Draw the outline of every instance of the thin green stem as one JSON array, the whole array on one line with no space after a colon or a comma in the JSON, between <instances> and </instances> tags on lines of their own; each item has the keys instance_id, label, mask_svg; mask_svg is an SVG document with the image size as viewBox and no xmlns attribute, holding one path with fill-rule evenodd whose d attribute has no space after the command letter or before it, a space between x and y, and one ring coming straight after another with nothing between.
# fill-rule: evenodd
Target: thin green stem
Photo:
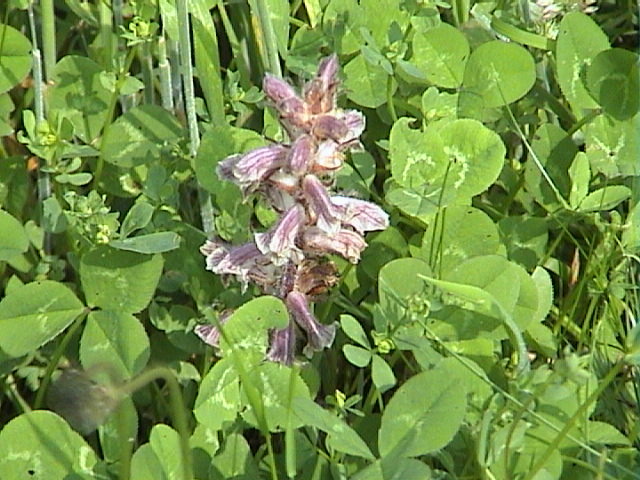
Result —
<instances>
[{"instance_id":1,"label":"thin green stem","mask_svg":"<svg viewBox=\"0 0 640 480\"><path fill-rule=\"evenodd\" d=\"M181 389L173 371L165 367L157 367L144 372L129 382L119 388L119 393L126 396L130 395L152 381L159 379L164 380L169 390L169 396L171 407L173 421L180 438L180 444L182 457L183 475L183 480L192 480L193 476L191 455L191 451L189 443L189 435L187 411L182 395Z\"/></svg>"},{"instance_id":2,"label":"thin green stem","mask_svg":"<svg viewBox=\"0 0 640 480\"><path fill-rule=\"evenodd\" d=\"M260 31L256 32L256 38L261 47L260 50L263 54L263 62L266 69L271 73L279 77L283 76L280 66L278 51L276 38L266 2L261 0L249 0L249 5L259 21L257 27Z\"/></svg>"},{"instance_id":3,"label":"thin green stem","mask_svg":"<svg viewBox=\"0 0 640 480\"><path fill-rule=\"evenodd\" d=\"M166 41L164 35L158 39L158 64L160 83L160 93L162 105L167 111L174 112L174 104L172 90L171 66L168 60L167 56Z\"/></svg>"},{"instance_id":4,"label":"thin green stem","mask_svg":"<svg viewBox=\"0 0 640 480\"><path fill-rule=\"evenodd\" d=\"M54 4L54 0L41 0L42 43L44 66L44 71L47 82L51 81L56 61L56 37Z\"/></svg>"},{"instance_id":5,"label":"thin green stem","mask_svg":"<svg viewBox=\"0 0 640 480\"><path fill-rule=\"evenodd\" d=\"M36 395L33 406L34 409L39 409L43 404L44 399L53 374L59 363L60 359L64 353L69 343L84 321L89 311L87 308L77 318L65 334L55 350L44 373L41 383Z\"/></svg>"},{"instance_id":6,"label":"thin green stem","mask_svg":"<svg viewBox=\"0 0 640 480\"><path fill-rule=\"evenodd\" d=\"M580 130L583 126L589 123L603 113L601 109L592 110L586 115L578 121L572 125L572 126L567 132L566 136L571 137L575 133Z\"/></svg>"}]
</instances>

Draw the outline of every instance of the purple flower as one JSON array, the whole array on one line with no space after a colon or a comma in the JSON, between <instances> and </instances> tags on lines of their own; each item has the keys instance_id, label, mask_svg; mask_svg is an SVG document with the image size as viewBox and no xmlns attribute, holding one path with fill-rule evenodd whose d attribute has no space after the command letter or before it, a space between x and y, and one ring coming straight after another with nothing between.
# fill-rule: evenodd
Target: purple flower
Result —
<instances>
[{"instance_id":1,"label":"purple flower","mask_svg":"<svg viewBox=\"0 0 640 480\"><path fill-rule=\"evenodd\" d=\"M232 275L237 276L245 288L249 280L260 285L265 289L269 289L275 281L275 268L266 256L261 253L255 244L251 242L235 247L230 247L220 242L208 240L200 250L206 255L206 263L207 269L217 274L224 275Z\"/></svg>"},{"instance_id":2,"label":"purple flower","mask_svg":"<svg viewBox=\"0 0 640 480\"><path fill-rule=\"evenodd\" d=\"M271 74L267 73L263 81L263 89L265 93L273 103L277 106L292 98L299 98L293 87L287 82Z\"/></svg>"},{"instance_id":3,"label":"purple flower","mask_svg":"<svg viewBox=\"0 0 640 480\"><path fill-rule=\"evenodd\" d=\"M294 174L298 175L305 174L311 164L314 151L314 146L313 139L308 135L302 135L296 139L292 145L288 159L290 169Z\"/></svg>"},{"instance_id":4,"label":"purple flower","mask_svg":"<svg viewBox=\"0 0 640 480\"><path fill-rule=\"evenodd\" d=\"M291 365L293 362L295 351L295 327L291 321L288 326L283 329L275 330L271 334L270 347L267 353L267 359L276 362L286 365Z\"/></svg>"},{"instance_id":5,"label":"purple flower","mask_svg":"<svg viewBox=\"0 0 640 480\"><path fill-rule=\"evenodd\" d=\"M321 60L316 76L309 82L305 85L304 92L305 103L307 104L309 109L312 114L321 114L335 109L336 103L337 78L338 66L338 60L336 55L332 55Z\"/></svg>"},{"instance_id":6,"label":"purple flower","mask_svg":"<svg viewBox=\"0 0 640 480\"><path fill-rule=\"evenodd\" d=\"M308 174L303 180L302 184L305 197L315 217L316 225L322 230L329 233L334 233L339 230L340 224L335 207L331 202L326 188L315 175Z\"/></svg>"},{"instance_id":7,"label":"purple flower","mask_svg":"<svg viewBox=\"0 0 640 480\"><path fill-rule=\"evenodd\" d=\"M302 236L303 248L318 253L333 253L341 255L352 263L358 263L362 251L367 245L362 236L355 232L343 229L334 234L329 234L317 227L307 228Z\"/></svg>"},{"instance_id":8,"label":"purple flower","mask_svg":"<svg viewBox=\"0 0 640 480\"><path fill-rule=\"evenodd\" d=\"M257 183L285 164L287 153L287 148L281 145L269 145L271 146L262 147L255 149L239 157L236 156L230 157L232 172L237 182L241 185L247 185ZM224 172L228 166L224 165L219 170Z\"/></svg>"},{"instance_id":9,"label":"purple flower","mask_svg":"<svg viewBox=\"0 0 640 480\"><path fill-rule=\"evenodd\" d=\"M287 328L271 331L267 359L288 365L294 361L295 355L297 324L306 334L308 342L304 349L306 356L330 346L335 336L335 325L322 325L313 315L309 302L320 300L326 291L338 283L338 270L334 264L324 258L328 254L339 254L352 263L357 263L366 244L363 234L368 231L385 229L389 223L388 215L374 203L342 196L331 196L330 187L335 179L335 171L343 166L346 152L362 147L359 138L365 129L365 116L358 111L337 109L339 57L332 55L320 61L316 75L305 84L300 95L286 80L267 74L263 82L264 91L289 136L290 144L274 144L231 156L218 163L217 170L219 178L236 183L244 193L257 193L263 196L270 207L278 213L279 219L267 232L254 234L254 241L235 247L218 240L209 240L200 248L206 259L207 269L220 275L236 277L245 289L248 282L253 282L265 293L275 295L286 303L290 319ZM216 346L221 332L213 325L196 326L196 333L204 342Z\"/></svg>"},{"instance_id":10,"label":"purple flower","mask_svg":"<svg viewBox=\"0 0 640 480\"><path fill-rule=\"evenodd\" d=\"M304 213L301 206L295 205L286 212L276 224L274 228L267 232L255 234L255 243L259 251L263 254L269 256L275 265L283 265L291 260L297 263L301 261L303 257L295 242L304 221Z\"/></svg>"},{"instance_id":11,"label":"purple flower","mask_svg":"<svg viewBox=\"0 0 640 480\"><path fill-rule=\"evenodd\" d=\"M336 170L343 166L344 156L341 146L332 140L325 140L319 144L318 148L314 157L311 171L321 173L323 173Z\"/></svg>"},{"instance_id":12,"label":"purple flower","mask_svg":"<svg viewBox=\"0 0 640 480\"><path fill-rule=\"evenodd\" d=\"M333 342L335 335L335 325L324 325L318 322L309 308L309 304L305 295L296 291L292 291L287 295L286 302L288 308L291 315L300 328L304 330L307 336L308 342L304 349L305 355L310 356L313 352L321 350L330 346Z\"/></svg>"},{"instance_id":13,"label":"purple flower","mask_svg":"<svg viewBox=\"0 0 640 480\"><path fill-rule=\"evenodd\" d=\"M332 204L337 207L342 225L348 225L361 234L367 231L382 230L386 229L389 224L389 219L387 214L378 206L370 202L353 198L342 196L332 196L331 199Z\"/></svg>"}]
</instances>

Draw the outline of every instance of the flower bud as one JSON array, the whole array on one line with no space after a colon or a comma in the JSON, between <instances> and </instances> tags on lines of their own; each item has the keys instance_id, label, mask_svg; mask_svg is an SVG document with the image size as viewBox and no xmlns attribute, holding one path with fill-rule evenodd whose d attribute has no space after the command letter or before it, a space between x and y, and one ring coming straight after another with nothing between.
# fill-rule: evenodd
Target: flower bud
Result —
<instances>
[{"instance_id":1,"label":"flower bud","mask_svg":"<svg viewBox=\"0 0 640 480\"><path fill-rule=\"evenodd\" d=\"M288 159L289 163L289 167L293 173L299 175L306 172L311 164L314 151L313 139L308 135L302 135L296 139L291 148Z\"/></svg>"}]
</instances>

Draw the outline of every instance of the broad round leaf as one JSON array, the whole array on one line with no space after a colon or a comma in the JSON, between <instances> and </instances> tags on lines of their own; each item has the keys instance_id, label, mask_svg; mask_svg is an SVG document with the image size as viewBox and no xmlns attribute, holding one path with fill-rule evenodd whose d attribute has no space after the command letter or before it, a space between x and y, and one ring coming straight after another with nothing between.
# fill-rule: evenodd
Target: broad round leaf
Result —
<instances>
[{"instance_id":1,"label":"broad round leaf","mask_svg":"<svg viewBox=\"0 0 640 480\"><path fill-rule=\"evenodd\" d=\"M225 422L233 421L236 417L241 406L240 401L239 379L236 371L228 358L223 358L214 365L203 379L200 385L193 412L198 422L214 431L220 430Z\"/></svg>"},{"instance_id":2,"label":"broad round leaf","mask_svg":"<svg viewBox=\"0 0 640 480\"><path fill-rule=\"evenodd\" d=\"M393 453L407 457L423 455L441 449L450 442L462 423L466 407L466 393L465 388L453 369L447 368L448 364L443 362L432 370L423 372L412 377L401 386L392 397L383 413L378 439L380 453L383 457Z\"/></svg>"},{"instance_id":3,"label":"broad round leaf","mask_svg":"<svg viewBox=\"0 0 640 480\"><path fill-rule=\"evenodd\" d=\"M42 480L65 479L92 480L96 478L95 468L97 461L95 453L79 434L73 431L65 421L53 412L37 410L20 415L9 422L0 433L0 470L3 480L23 480L27 479Z\"/></svg>"},{"instance_id":4,"label":"broad round leaf","mask_svg":"<svg viewBox=\"0 0 640 480\"><path fill-rule=\"evenodd\" d=\"M243 354L249 350L261 353L266 352L268 334L268 330L274 328L283 328L289 323L289 315L283 302L278 298L271 296L263 296L254 299L239 307L224 324L220 341L221 350L225 353L232 348L243 350Z\"/></svg>"},{"instance_id":5,"label":"broad round leaf","mask_svg":"<svg viewBox=\"0 0 640 480\"><path fill-rule=\"evenodd\" d=\"M588 91L603 108L606 113L619 120L625 120L634 116L638 111L640 104L640 88L638 64L638 55L630 51L619 48L613 48L599 53L587 68L586 83Z\"/></svg>"},{"instance_id":6,"label":"broad round leaf","mask_svg":"<svg viewBox=\"0 0 640 480\"><path fill-rule=\"evenodd\" d=\"M438 26L430 29L423 33L416 33L413 42L413 56L411 60L431 83L444 88L456 88L462 83L465 67L469 54L470 48L465 36L456 28L446 23L442 23Z\"/></svg>"},{"instance_id":7,"label":"broad round leaf","mask_svg":"<svg viewBox=\"0 0 640 480\"><path fill-rule=\"evenodd\" d=\"M428 262L433 262L437 260L437 270L444 272L448 272L466 259L481 255L498 254L504 250L497 227L486 213L474 207L453 205L447 208L441 222L431 222L423 235L423 243L417 256Z\"/></svg>"},{"instance_id":8,"label":"broad round leaf","mask_svg":"<svg viewBox=\"0 0 640 480\"><path fill-rule=\"evenodd\" d=\"M530 53L524 48L514 43L508 43L496 40L482 44L472 52L466 65L463 83L464 90L461 94L477 96L481 97L484 108L497 107L511 103L521 98L532 88L536 77L534 60Z\"/></svg>"},{"instance_id":9,"label":"broad round leaf","mask_svg":"<svg viewBox=\"0 0 640 480\"><path fill-rule=\"evenodd\" d=\"M104 309L132 313L137 313L147 307L154 293L162 272L163 264L162 256L158 254L152 256L116 250L108 247L99 247L82 256L80 268L80 276L87 302L92 307L99 307Z\"/></svg>"},{"instance_id":10,"label":"broad round leaf","mask_svg":"<svg viewBox=\"0 0 640 480\"><path fill-rule=\"evenodd\" d=\"M359 105L369 108L375 108L383 104L387 101L387 97L389 76L381 66L372 65L364 59L363 55L358 55L344 67L344 87L350 100ZM390 94L392 96L397 87L395 80L391 79L392 84Z\"/></svg>"},{"instance_id":11,"label":"broad round leaf","mask_svg":"<svg viewBox=\"0 0 640 480\"><path fill-rule=\"evenodd\" d=\"M460 119L448 123L438 130L443 146L443 150L451 165L443 179L446 184L445 192L450 191L455 192L457 203L466 203L473 196L483 192L496 181L502 169L506 151L505 147L499 135L475 120L467 119Z\"/></svg>"},{"instance_id":12,"label":"broad round leaf","mask_svg":"<svg viewBox=\"0 0 640 480\"><path fill-rule=\"evenodd\" d=\"M27 251L29 244L29 240L21 222L4 210L0 210L0 261L10 261L18 255Z\"/></svg>"},{"instance_id":13,"label":"broad round leaf","mask_svg":"<svg viewBox=\"0 0 640 480\"><path fill-rule=\"evenodd\" d=\"M579 12L571 12L564 16L560 23L556 46L556 58L558 82L563 93L574 109L577 110L576 114L580 114L580 109L589 108L597 108L598 105L588 93L582 81L583 70L593 59L598 53L609 48L609 42L607 36L602 30L589 16Z\"/></svg>"},{"instance_id":14,"label":"broad round leaf","mask_svg":"<svg viewBox=\"0 0 640 480\"><path fill-rule=\"evenodd\" d=\"M80 343L80 359L83 367L88 370L93 366L108 365L109 369L122 380L130 378L141 371L146 365L150 355L150 345L145 329L137 318L127 313L112 311L96 311L89 314Z\"/></svg>"},{"instance_id":15,"label":"broad round leaf","mask_svg":"<svg viewBox=\"0 0 640 480\"><path fill-rule=\"evenodd\" d=\"M248 378L252 385L256 387L260 394L260 400L263 406L263 412L267 427L273 432L282 432L290 419L290 428L298 428L304 424L294 417L290 418L290 406L292 398L310 398L309 389L301 377L290 368L273 362L265 362L249 372ZM242 415L246 421L258 427L258 423L252 409L245 409ZM247 405L248 401L245 397L242 401L242 405ZM244 389L241 388L241 393L244 398Z\"/></svg>"},{"instance_id":16,"label":"broad round leaf","mask_svg":"<svg viewBox=\"0 0 640 480\"><path fill-rule=\"evenodd\" d=\"M72 122L75 134L85 142L89 143L98 136L104 124L107 111L112 93L103 84L100 77L103 70L98 64L86 57L69 55L62 58L55 66L53 76L54 85L48 93L49 106L51 110L60 112Z\"/></svg>"},{"instance_id":17,"label":"broad round leaf","mask_svg":"<svg viewBox=\"0 0 640 480\"><path fill-rule=\"evenodd\" d=\"M0 49L0 93L4 93L22 81L26 76L31 68L32 61L31 52L31 43L24 35L14 28L7 25L0 25Z\"/></svg>"},{"instance_id":18,"label":"broad round leaf","mask_svg":"<svg viewBox=\"0 0 640 480\"><path fill-rule=\"evenodd\" d=\"M58 282L46 280L21 286L12 291L0 301L0 349L12 357L20 356L34 351L52 339L65 329L84 309L83 305L69 288Z\"/></svg>"},{"instance_id":19,"label":"broad round leaf","mask_svg":"<svg viewBox=\"0 0 640 480\"><path fill-rule=\"evenodd\" d=\"M131 167L142 164L151 164L159 160L163 147L168 148L182 136L183 130L175 117L159 106L149 104L133 108L120 117L106 129L101 146L101 154L105 161L121 167Z\"/></svg>"}]
</instances>

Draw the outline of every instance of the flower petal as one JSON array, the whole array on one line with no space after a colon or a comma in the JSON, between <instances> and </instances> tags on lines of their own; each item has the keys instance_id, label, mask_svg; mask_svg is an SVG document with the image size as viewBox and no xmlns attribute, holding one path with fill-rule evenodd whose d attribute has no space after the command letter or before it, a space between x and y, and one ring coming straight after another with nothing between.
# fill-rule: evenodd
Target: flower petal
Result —
<instances>
[{"instance_id":1,"label":"flower petal","mask_svg":"<svg viewBox=\"0 0 640 480\"><path fill-rule=\"evenodd\" d=\"M243 155L233 166L233 174L240 184L244 184L258 182L262 180L271 173L284 165L286 160L287 148L277 144L255 149Z\"/></svg>"},{"instance_id":2,"label":"flower petal","mask_svg":"<svg viewBox=\"0 0 640 480\"><path fill-rule=\"evenodd\" d=\"M313 158L313 163L311 171L322 173L339 169L344 164L344 154L342 153L342 149L340 145L332 140L325 140L319 144L315 155Z\"/></svg>"},{"instance_id":3,"label":"flower petal","mask_svg":"<svg viewBox=\"0 0 640 480\"><path fill-rule=\"evenodd\" d=\"M329 195L325 187L315 175L307 175L303 180L303 188L305 196L316 218L316 224L320 229L329 233L333 233L338 231L340 227L340 222L333 204L331 203Z\"/></svg>"},{"instance_id":4,"label":"flower petal","mask_svg":"<svg viewBox=\"0 0 640 480\"><path fill-rule=\"evenodd\" d=\"M321 115L314 119L312 132L315 137L321 140L327 139L331 139L338 143L341 143L342 139L346 137L349 132L349 128L343 120L334 115L328 114L326 115Z\"/></svg>"},{"instance_id":5,"label":"flower petal","mask_svg":"<svg viewBox=\"0 0 640 480\"><path fill-rule=\"evenodd\" d=\"M302 260L302 254L296 244L296 239L301 228L304 222L304 213L301 206L296 205L291 208L282 216L273 229L265 233L261 233L255 234L255 243L260 252L270 257L274 264L278 265L282 265L291 260L297 263Z\"/></svg>"},{"instance_id":6,"label":"flower petal","mask_svg":"<svg viewBox=\"0 0 640 480\"><path fill-rule=\"evenodd\" d=\"M287 295L286 302L288 308L291 315L297 324L306 332L308 341L307 345L304 350L308 357L312 352L321 350L332 345L335 335L335 325L326 325L319 323L309 308L309 305L306 296L300 292L292 291Z\"/></svg>"},{"instance_id":7,"label":"flower petal","mask_svg":"<svg viewBox=\"0 0 640 480\"><path fill-rule=\"evenodd\" d=\"M343 229L334 234L328 234L319 228L312 227L305 230L302 237L303 246L305 250L309 250L321 253L335 253L340 255L347 259L352 263L358 263L362 251L367 245L362 236L358 233Z\"/></svg>"},{"instance_id":8,"label":"flower petal","mask_svg":"<svg viewBox=\"0 0 640 480\"><path fill-rule=\"evenodd\" d=\"M263 80L263 89L266 95L277 105L289 99L297 96L297 95L293 87L286 81L271 74L267 73Z\"/></svg>"},{"instance_id":9,"label":"flower petal","mask_svg":"<svg viewBox=\"0 0 640 480\"><path fill-rule=\"evenodd\" d=\"M267 356L268 360L280 363L286 365L291 365L294 359L295 339L295 326L291 323L283 329L273 331L271 335L270 346Z\"/></svg>"},{"instance_id":10,"label":"flower petal","mask_svg":"<svg viewBox=\"0 0 640 480\"><path fill-rule=\"evenodd\" d=\"M331 196L331 202L337 207L342 225L347 225L353 228L361 234L367 231L382 230L386 229L389 225L389 219L388 214L375 204L370 202L353 198L342 196Z\"/></svg>"},{"instance_id":11,"label":"flower petal","mask_svg":"<svg viewBox=\"0 0 640 480\"><path fill-rule=\"evenodd\" d=\"M304 173L308 170L311 163L314 151L313 139L308 135L302 135L296 139L291 148L288 159L290 168L293 173L299 175Z\"/></svg>"}]
</instances>

